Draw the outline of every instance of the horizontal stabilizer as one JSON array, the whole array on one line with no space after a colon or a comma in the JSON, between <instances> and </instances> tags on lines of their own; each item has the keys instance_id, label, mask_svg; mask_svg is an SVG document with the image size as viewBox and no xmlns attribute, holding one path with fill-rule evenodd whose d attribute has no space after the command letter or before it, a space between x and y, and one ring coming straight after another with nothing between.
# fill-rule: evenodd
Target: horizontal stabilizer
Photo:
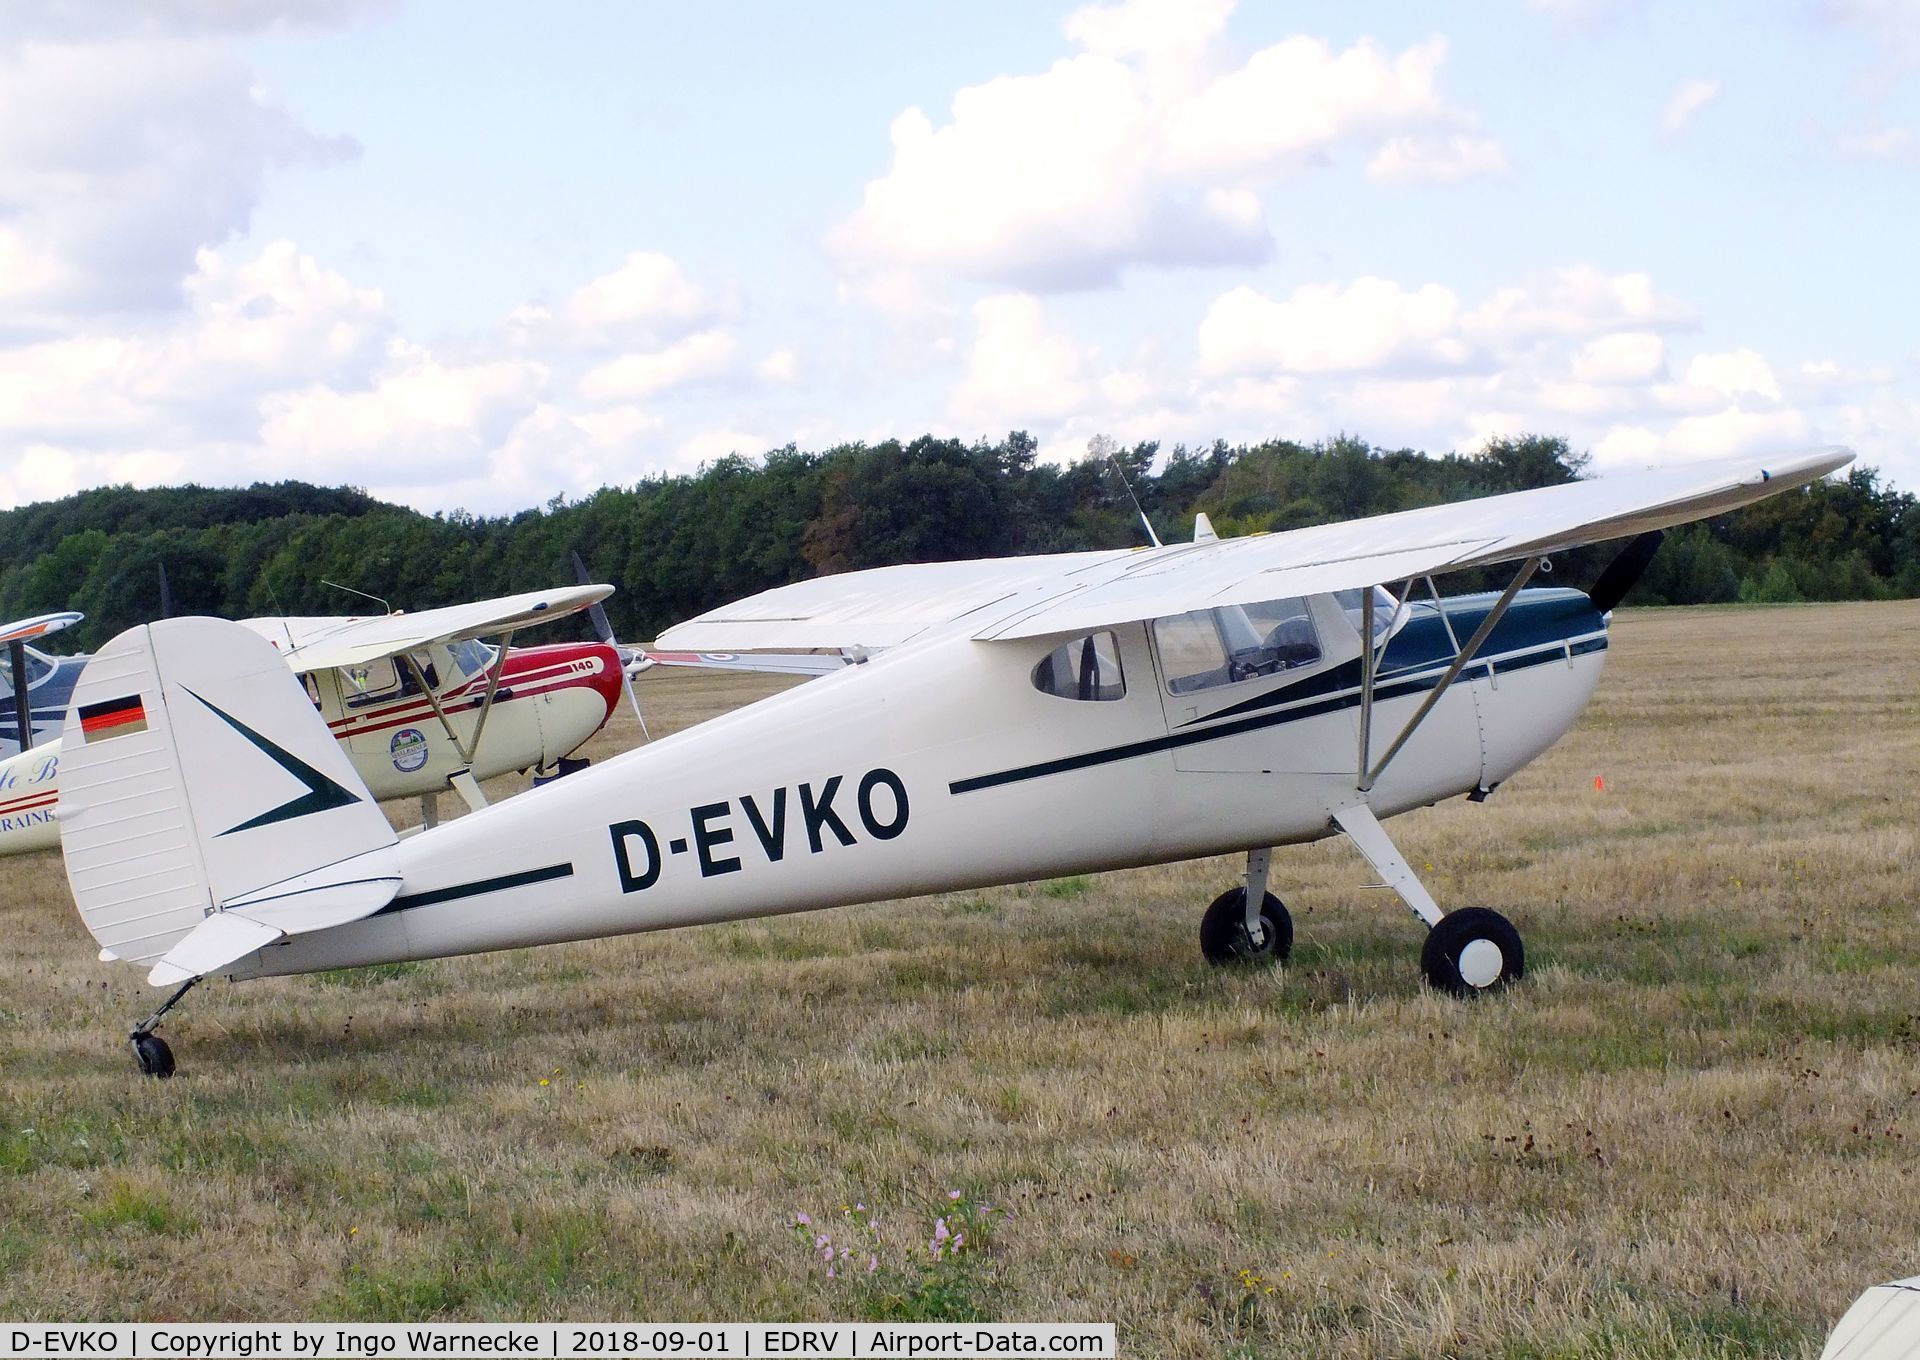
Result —
<instances>
[{"instance_id":1,"label":"horizontal stabilizer","mask_svg":"<svg viewBox=\"0 0 1920 1360\"><path fill-rule=\"evenodd\" d=\"M148 983L154 986L170 986L219 970L282 938L285 932L273 926L251 920L237 913L219 912L208 917L172 947L148 973Z\"/></svg>"},{"instance_id":2,"label":"horizontal stabilizer","mask_svg":"<svg viewBox=\"0 0 1920 1360\"><path fill-rule=\"evenodd\" d=\"M379 871L386 865L375 865L363 870L350 861L271 885L254 894L232 900L225 909L230 913L240 913L292 935L328 928L364 918L385 906L398 892L401 877L396 873Z\"/></svg>"}]
</instances>

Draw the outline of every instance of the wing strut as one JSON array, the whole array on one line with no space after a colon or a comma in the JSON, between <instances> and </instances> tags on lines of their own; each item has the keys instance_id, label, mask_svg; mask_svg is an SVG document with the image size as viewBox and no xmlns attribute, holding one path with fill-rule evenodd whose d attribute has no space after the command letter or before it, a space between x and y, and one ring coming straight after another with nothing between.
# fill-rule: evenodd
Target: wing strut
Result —
<instances>
[{"instance_id":1,"label":"wing strut","mask_svg":"<svg viewBox=\"0 0 1920 1360\"><path fill-rule=\"evenodd\" d=\"M514 633L511 628L501 634L494 663L489 672L487 686L475 727L470 748L464 754L469 766L476 752L495 699L503 673Z\"/></svg>"},{"instance_id":2,"label":"wing strut","mask_svg":"<svg viewBox=\"0 0 1920 1360\"><path fill-rule=\"evenodd\" d=\"M11 680L14 692L19 743L22 753L33 745L32 736L33 732L31 706L31 697L29 693L24 641L16 640L8 644L11 655Z\"/></svg>"},{"instance_id":3,"label":"wing strut","mask_svg":"<svg viewBox=\"0 0 1920 1360\"><path fill-rule=\"evenodd\" d=\"M466 749L444 710L437 695L411 652L400 652L399 656L416 684L425 696L441 725L463 761L471 763Z\"/></svg>"},{"instance_id":4,"label":"wing strut","mask_svg":"<svg viewBox=\"0 0 1920 1360\"><path fill-rule=\"evenodd\" d=\"M412 653L403 651L398 654L427 700L466 768L449 777L449 782L475 812L488 804L472 775L471 770L486 723L496 698L514 631L510 629L502 633L493 664L489 670L486 690L470 741L463 743L436 694Z\"/></svg>"},{"instance_id":5,"label":"wing strut","mask_svg":"<svg viewBox=\"0 0 1920 1360\"><path fill-rule=\"evenodd\" d=\"M1373 698L1375 667L1371 645L1363 650L1360 725L1360 792L1368 792L1389 764L1489 638L1515 598L1544 559L1539 555L1525 560L1492 609L1415 712L1377 763L1369 766L1371 715ZM1363 635L1370 638L1373 613L1371 589L1362 595Z\"/></svg>"}]
</instances>

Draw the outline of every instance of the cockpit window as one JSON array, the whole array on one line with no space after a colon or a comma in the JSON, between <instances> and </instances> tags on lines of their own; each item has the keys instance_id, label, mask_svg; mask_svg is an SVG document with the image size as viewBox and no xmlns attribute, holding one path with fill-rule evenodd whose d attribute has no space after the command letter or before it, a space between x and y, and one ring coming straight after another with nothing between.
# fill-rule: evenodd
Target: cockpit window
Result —
<instances>
[{"instance_id":1,"label":"cockpit window","mask_svg":"<svg viewBox=\"0 0 1920 1360\"><path fill-rule=\"evenodd\" d=\"M471 676L482 672L492 665L495 651L484 643L469 639L447 644L452 661L462 676Z\"/></svg>"},{"instance_id":2,"label":"cockpit window","mask_svg":"<svg viewBox=\"0 0 1920 1360\"><path fill-rule=\"evenodd\" d=\"M1374 596L1373 617L1373 641L1377 645L1382 636L1392 625L1401 603L1394 595L1383 587L1377 586L1371 588ZM1358 634L1362 626L1362 591L1355 589L1335 592L1334 597Z\"/></svg>"},{"instance_id":3,"label":"cockpit window","mask_svg":"<svg viewBox=\"0 0 1920 1360\"><path fill-rule=\"evenodd\" d=\"M1112 701L1124 698L1125 687L1116 637L1110 632L1100 632L1070 641L1052 651L1036 665L1032 673L1033 685L1044 693L1067 699L1095 701Z\"/></svg>"},{"instance_id":4,"label":"cockpit window","mask_svg":"<svg viewBox=\"0 0 1920 1360\"><path fill-rule=\"evenodd\" d=\"M1305 599L1296 597L1249 604L1217 607L1156 620L1152 627L1170 693L1183 694L1312 665L1321 659L1321 645Z\"/></svg>"},{"instance_id":5,"label":"cockpit window","mask_svg":"<svg viewBox=\"0 0 1920 1360\"><path fill-rule=\"evenodd\" d=\"M392 657L385 657L374 660L362 666L340 668L342 690L347 707L355 708L399 697L402 687L402 673Z\"/></svg>"},{"instance_id":6,"label":"cockpit window","mask_svg":"<svg viewBox=\"0 0 1920 1360\"><path fill-rule=\"evenodd\" d=\"M26 676L29 688L36 686L53 673L58 663L52 658L30 646L23 646ZM14 693L12 667L4 652L0 652L0 695L10 696Z\"/></svg>"}]
</instances>

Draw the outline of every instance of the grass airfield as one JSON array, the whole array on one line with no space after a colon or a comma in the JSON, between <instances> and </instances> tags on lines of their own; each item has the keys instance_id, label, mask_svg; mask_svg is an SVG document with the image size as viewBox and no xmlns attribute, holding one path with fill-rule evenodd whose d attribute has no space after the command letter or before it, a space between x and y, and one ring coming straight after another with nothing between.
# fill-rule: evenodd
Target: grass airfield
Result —
<instances>
[{"instance_id":1,"label":"grass airfield","mask_svg":"<svg viewBox=\"0 0 1920 1360\"><path fill-rule=\"evenodd\" d=\"M1297 949L1284 970L1221 973L1199 960L1197 918L1238 869L1218 860L533 951L200 989L164 1025L182 1073L166 1084L138 1077L123 1035L158 999L132 970L97 964L54 854L0 862L0 1317L55 1319L1080 1319L1116 1321L1124 1356L1810 1357L1862 1287L1920 1271L1920 978L1913 787L1920 774L1920 603L1620 613L1600 694L1575 732L1478 808L1459 800L1391 824L1443 906L1492 905L1517 921L1530 952L1523 986L1467 1005L1432 995L1419 980L1417 925L1340 841L1279 853L1273 883L1296 914ZM783 686L761 678L652 674L638 686L656 735ZM638 738L625 714L588 748L603 757ZM934 1254L937 1218L968 1240Z\"/></svg>"}]
</instances>

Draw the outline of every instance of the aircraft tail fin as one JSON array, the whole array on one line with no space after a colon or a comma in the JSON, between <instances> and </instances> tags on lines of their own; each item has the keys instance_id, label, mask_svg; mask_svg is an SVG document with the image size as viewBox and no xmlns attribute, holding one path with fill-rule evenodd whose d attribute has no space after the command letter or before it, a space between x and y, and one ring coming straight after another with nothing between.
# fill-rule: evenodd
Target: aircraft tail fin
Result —
<instances>
[{"instance_id":1,"label":"aircraft tail fin","mask_svg":"<svg viewBox=\"0 0 1920 1360\"><path fill-rule=\"evenodd\" d=\"M395 834L291 670L269 643L239 624L180 617L124 631L91 659L73 693L62 736L60 824L68 878L83 920L101 947L124 960L153 964L148 980L158 987L216 971L288 935L328 928L370 915L391 900L401 885Z\"/></svg>"}]
</instances>

